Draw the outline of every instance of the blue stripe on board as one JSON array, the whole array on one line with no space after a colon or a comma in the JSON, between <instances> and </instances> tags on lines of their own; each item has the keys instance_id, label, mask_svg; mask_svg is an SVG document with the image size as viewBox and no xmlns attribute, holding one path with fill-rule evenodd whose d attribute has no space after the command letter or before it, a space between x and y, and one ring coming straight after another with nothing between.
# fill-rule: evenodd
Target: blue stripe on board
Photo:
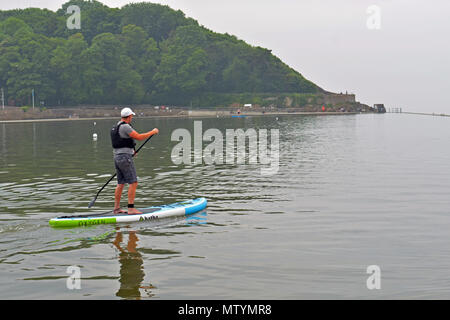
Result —
<instances>
[{"instance_id":1,"label":"blue stripe on board","mask_svg":"<svg viewBox=\"0 0 450 320\"><path fill-rule=\"evenodd\" d=\"M204 198L198 198L200 199L195 199L196 204L185 208L185 214L187 215L195 213L206 208L207 204L207 200Z\"/></svg>"}]
</instances>

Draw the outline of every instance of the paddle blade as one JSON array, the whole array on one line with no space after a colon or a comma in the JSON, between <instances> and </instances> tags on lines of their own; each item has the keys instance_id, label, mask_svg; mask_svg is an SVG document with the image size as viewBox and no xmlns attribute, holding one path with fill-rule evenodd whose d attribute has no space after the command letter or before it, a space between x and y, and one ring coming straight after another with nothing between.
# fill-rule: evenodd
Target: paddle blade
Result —
<instances>
[{"instance_id":1,"label":"paddle blade","mask_svg":"<svg viewBox=\"0 0 450 320\"><path fill-rule=\"evenodd\" d=\"M94 197L94 199L89 203L88 208L91 208L94 204L97 198L98 197Z\"/></svg>"}]
</instances>

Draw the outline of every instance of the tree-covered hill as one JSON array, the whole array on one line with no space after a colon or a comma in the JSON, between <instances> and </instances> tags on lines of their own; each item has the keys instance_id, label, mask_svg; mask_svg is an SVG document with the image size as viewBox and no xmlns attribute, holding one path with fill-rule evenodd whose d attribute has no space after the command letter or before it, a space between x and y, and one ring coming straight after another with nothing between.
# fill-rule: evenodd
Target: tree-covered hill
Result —
<instances>
[{"instance_id":1,"label":"tree-covered hill","mask_svg":"<svg viewBox=\"0 0 450 320\"><path fill-rule=\"evenodd\" d=\"M205 97L223 97L227 95L268 93L273 94L289 93L304 94L318 93L324 91L284 63L267 49L251 46L231 35L216 33L201 26L197 21L185 17L184 13L159 4L145 3L133 3L120 8L110 8L97 1L70 0L56 12L45 9L30 8L22 10L0 11L0 87L3 87L8 102L18 106L30 103L31 92L34 88L36 101L45 101L45 105L54 106L85 104L162 104L187 105L193 101L202 106L209 103ZM71 14L66 13L69 5L78 5L81 13L81 28L70 30L66 23Z\"/></svg>"}]
</instances>

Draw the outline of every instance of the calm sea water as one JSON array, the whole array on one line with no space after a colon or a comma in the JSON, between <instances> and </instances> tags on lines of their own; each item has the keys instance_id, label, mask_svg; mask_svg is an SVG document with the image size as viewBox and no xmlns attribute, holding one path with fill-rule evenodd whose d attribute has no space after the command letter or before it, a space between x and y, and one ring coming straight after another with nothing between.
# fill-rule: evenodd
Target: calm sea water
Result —
<instances>
[{"instance_id":1,"label":"calm sea water","mask_svg":"<svg viewBox=\"0 0 450 320\"><path fill-rule=\"evenodd\" d=\"M376 115L255 117L219 119L202 119L203 129L280 129L279 172L271 176L261 176L260 165L174 165L170 156L174 144L170 138L172 131L178 128L193 130L193 119L135 119L135 129L142 131L158 127L161 133L150 141L135 160L140 181L136 202L138 207L162 204L203 196L209 200L207 211L192 217L122 225L106 225L67 229L53 229L47 221L56 216L110 210L113 204L114 183L110 184L99 197L94 208L86 209L89 202L114 171L109 136L112 120L85 121L0 124L0 299L316 299L450 299L450 169L450 120L446 118L395 114ZM369 290L367 267L377 265L381 271L381 289ZM70 290L67 285L69 266L80 267L81 288ZM100 136L96 142L91 139L94 132Z\"/></svg>"}]
</instances>

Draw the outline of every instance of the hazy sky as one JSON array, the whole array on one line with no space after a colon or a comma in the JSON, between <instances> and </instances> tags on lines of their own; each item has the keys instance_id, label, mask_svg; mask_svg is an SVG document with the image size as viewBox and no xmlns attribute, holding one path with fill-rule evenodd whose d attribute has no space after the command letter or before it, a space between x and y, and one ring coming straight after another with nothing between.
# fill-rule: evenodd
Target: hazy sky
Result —
<instances>
[{"instance_id":1,"label":"hazy sky","mask_svg":"<svg viewBox=\"0 0 450 320\"><path fill-rule=\"evenodd\" d=\"M271 49L273 53L308 79L329 91L355 93L358 101L371 105L375 103L385 103L386 107L402 107L404 111L450 112L450 0L249 0L156 0L151 2L166 4L175 9L180 9L189 17L196 19L202 25L216 32L232 34L249 43ZM0 0L0 10L16 8L35 7L47 8L56 11L66 0ZM142 2L138 0L101 0L110 7L120 7L131 2ZM376 12L368 9L375 5L379 10L379 20ZM380 29L372 29L379 24Z\"/></svg>"}]
</instances>

